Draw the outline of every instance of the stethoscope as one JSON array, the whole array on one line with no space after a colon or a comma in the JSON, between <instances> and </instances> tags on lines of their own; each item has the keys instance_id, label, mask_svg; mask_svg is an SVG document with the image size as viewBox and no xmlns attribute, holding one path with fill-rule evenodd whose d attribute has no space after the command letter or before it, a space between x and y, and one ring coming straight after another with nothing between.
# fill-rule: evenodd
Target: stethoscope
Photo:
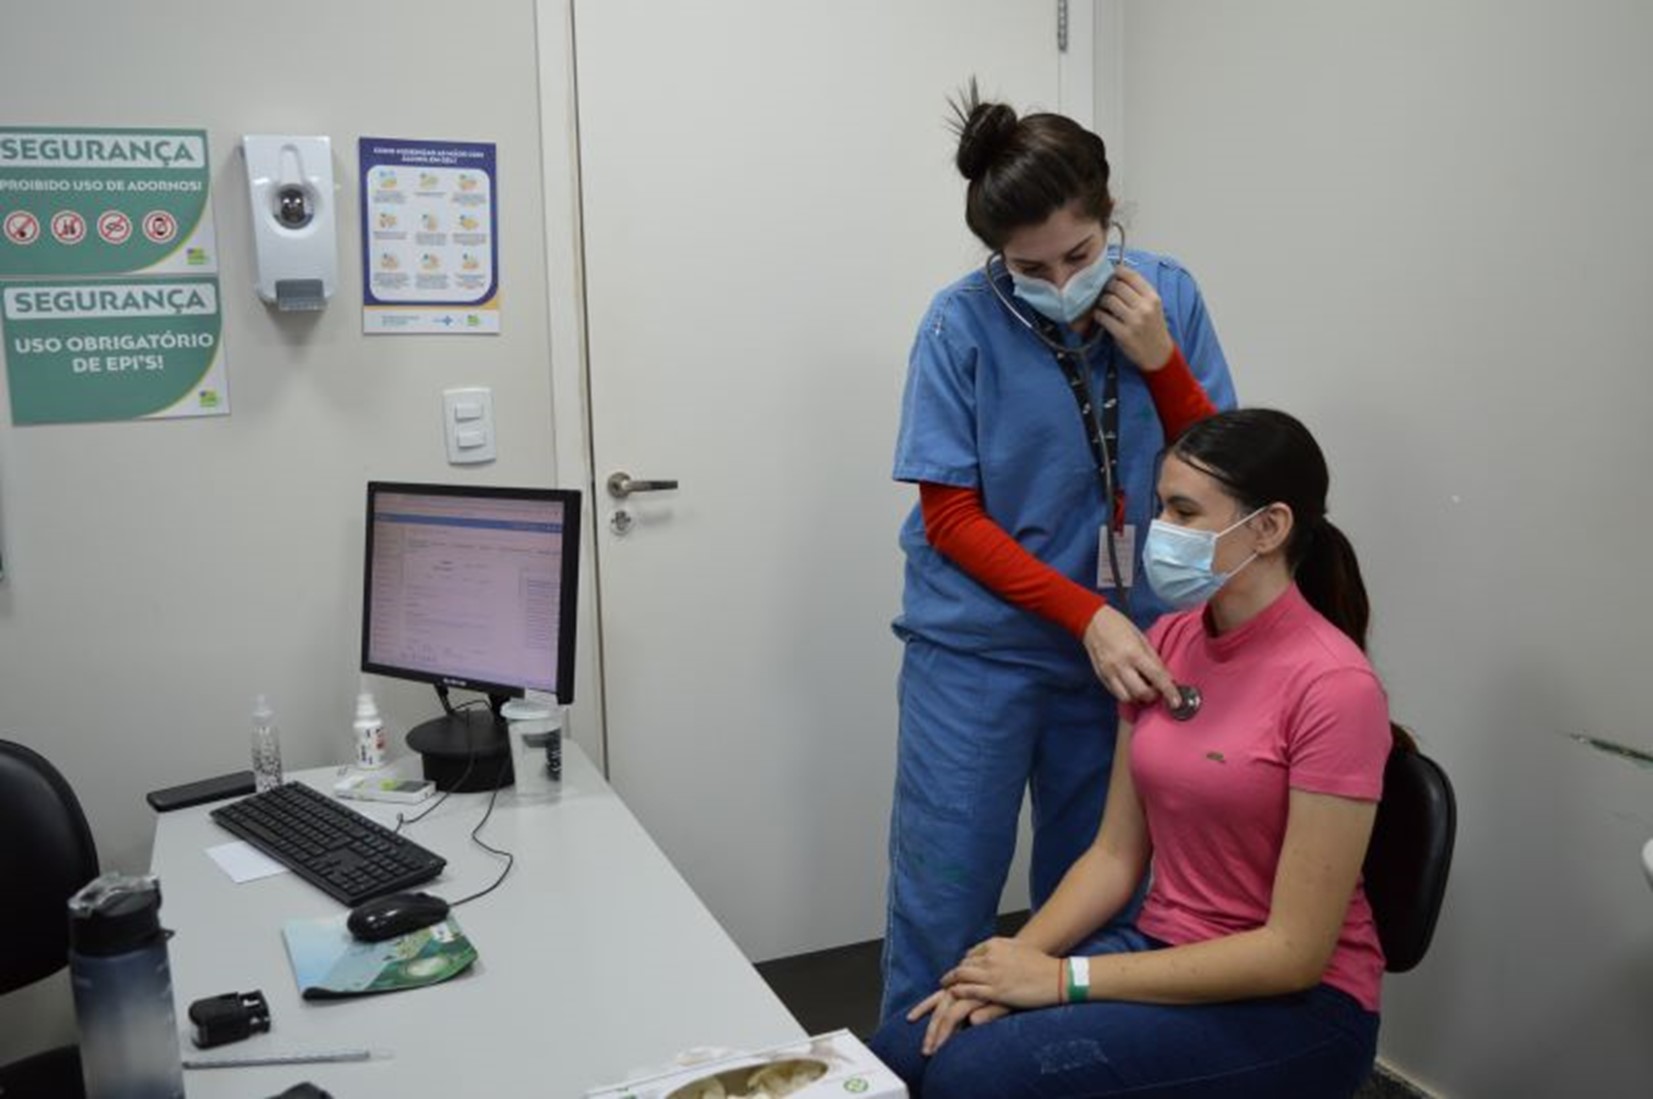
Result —
<instances>
[{"instance_id":1,"label":"stethoscope","mask_svg":"<svg viewBox=\"0 0 1653 1099\"><path fill-rule=\"evenodd\" d=\"M1076 357L1082 361L1108 337L1106 331L1098 324L1096 334L1072 348L1050 337L1043 328L1024 316L1003 291L993 269L994 260L1008 273L1009 269L1001 250L988 256L983 267L986 282L1005 310L1061 361ZM1105 501L1116 500L1113 456L1109 450L1106 435L1095 422L1094 401L1087 400L1091 422L1086 426L1100 445ZM1180 705L1166 708L1173 719L1183 723L1198 714L1204 697L1196 686L1178 683L1177 688L1181 701ZM1114 538L1105 538L1109 567L1115 590L1123 595L1127 612L1129 608L1128 591L1123 583ZM1126 263L1126 240L1124 227L1114 222L1105 228L1104 250L1108 247L1105 235L1116 226L1119 233L1119 265Z\"/></svg>"}]
</instances>

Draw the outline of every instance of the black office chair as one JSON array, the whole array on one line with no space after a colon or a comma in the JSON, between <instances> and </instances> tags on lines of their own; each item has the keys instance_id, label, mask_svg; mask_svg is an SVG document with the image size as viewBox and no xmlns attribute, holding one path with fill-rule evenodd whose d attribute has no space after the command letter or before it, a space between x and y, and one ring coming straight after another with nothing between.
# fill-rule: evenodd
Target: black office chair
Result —
<instances>
[{"instance_id":1,"label":"black office chair","mask_svg":"<svg viewBox=\"0 0 1653 1099\"><path fill-rule=\"evenodd\" d=\"M1363 869L1365 886L1389 972L1405 972L1417 966L1428 949L1442 905L1453 853L1456 827L1456 805L1452 785L1440 766L1417 750L1407 736L1391 750L1385 769L1383 793Z\"/></svg>"},{"instance_id":2,"label":"black office chair","mask_svg":"<svg viewBox=\"0 0 1653 1099\"><path fill-rule=\"evenodd\" d=\"M0 906L0 994L9 993L57 972L68 963L68 899L99 872L94 840L80 803L64 778L43 756L22 745L0 739L0 881L8 882L6 903ZM78 1099L84 1095L78 1048L66 1045L0 1067L0 1095L8 1099Z\"/></svg>"}]
</instances>

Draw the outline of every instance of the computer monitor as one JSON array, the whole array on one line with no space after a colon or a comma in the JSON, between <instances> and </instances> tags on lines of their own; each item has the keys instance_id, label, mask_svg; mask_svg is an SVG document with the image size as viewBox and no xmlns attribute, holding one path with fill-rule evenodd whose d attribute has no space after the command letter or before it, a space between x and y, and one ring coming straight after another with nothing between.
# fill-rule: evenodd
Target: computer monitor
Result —
<instances>
[{"instance_id":1,"label":"computer monitor","mask_svg":"<svg viewBox=\"0 0 1653 1099\"><path fill-rule=\"evenodd\" d=\"M581 506L579 491L384 482L367 483L361 666L364 672L433 683L445 715L411 729L407 743L423 756L425 776L443 789L490 789L511 783L509 747L499 710L506 700L532 690L554 693L561 704L572 702ZM488 695L487 709L453 708L448 688L470 689Z\"/></svg>"}]
</instances>

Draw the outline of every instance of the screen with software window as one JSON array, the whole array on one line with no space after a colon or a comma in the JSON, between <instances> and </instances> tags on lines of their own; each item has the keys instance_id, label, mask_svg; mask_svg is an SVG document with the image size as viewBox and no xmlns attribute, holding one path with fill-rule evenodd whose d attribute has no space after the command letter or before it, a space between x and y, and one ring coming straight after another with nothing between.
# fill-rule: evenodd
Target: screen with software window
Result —
<instances>
[{"instance_id":1,"label":"screen with software window","mask_svg":"<svg viewBox=\"0 0 1653 1099\"><path fill-rule=\"evenodd\" d=\"M501 694L519 694L525 689L553 692L564 705L571 702L578 545L579 497L578 491L408 484L372 482L368 484L362 666L364 671Z\"/></svg>"}]
</instances>

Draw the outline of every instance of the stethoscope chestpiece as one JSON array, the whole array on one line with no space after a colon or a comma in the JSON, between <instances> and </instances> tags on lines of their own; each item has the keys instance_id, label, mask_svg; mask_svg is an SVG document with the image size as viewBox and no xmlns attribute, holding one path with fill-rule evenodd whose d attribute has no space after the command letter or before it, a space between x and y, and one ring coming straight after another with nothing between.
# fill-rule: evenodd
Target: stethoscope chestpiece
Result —
<instances>
[{"instance_id":1,"label":"stethoscope chestpiece","mask_svg":"<svg viewBox=\"0 0 1653 1099\"><path fill-rule=\"evenodd\" d=\"M1204 700L1198 688L1191 685L1177 684L1177 688L1181 699L1181 705L1169 709L1170 714L1175 721L1185 722L1193 718L1199 711Z\"/></svg>"}]
</instances>

